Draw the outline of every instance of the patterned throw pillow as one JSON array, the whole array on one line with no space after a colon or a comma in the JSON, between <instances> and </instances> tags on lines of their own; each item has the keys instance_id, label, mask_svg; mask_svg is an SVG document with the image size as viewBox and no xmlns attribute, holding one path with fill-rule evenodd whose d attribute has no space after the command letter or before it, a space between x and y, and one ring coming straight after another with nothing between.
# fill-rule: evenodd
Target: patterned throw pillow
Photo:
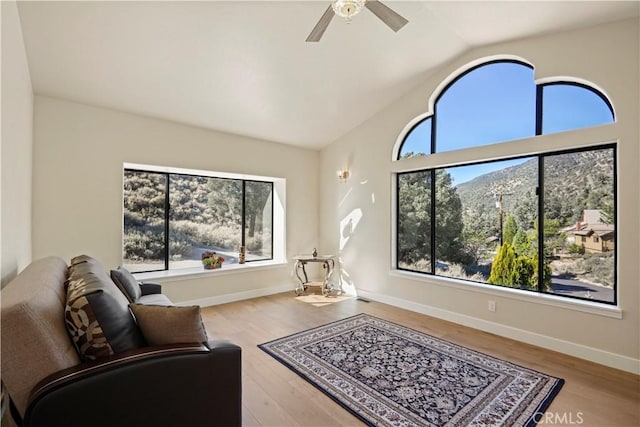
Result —
<instances>
[{"instance_id":1,"label":"patterned throw pillow","mask_svg":"<svg viewBox=\"0 0 640 427\"><path fill-rule=\"evenodd\" d=\"M100 262L94 258L90 256L86 255L81 255L74 257L71 259L69 264L71 268L78 265L87 263L90 264L95 264L100 265Z\"/></svg>"},{"instance_id":2,"label":"patterned throw pillow","mask_svg":"<svg viewBox=\"0 0 640 427\"><path fill-rule=\"evenodd\" d=\"M204 343L208 338L201 317L200 306L194 306L183 307L179 306L163 306L134 304L130 304L130 308L145 339L149 345L160 345L182 343Z\"/></svg>"},{"instance_id":3,"label":"patterned throw pillow","mask_svg":"<svg viewBox=\"0 0 640 427\"><path fill-rule=\"evenodd\" d=\"M79 293L76 295L72 294L68 299L65 309L65 318L67 329L78 352L83 360L96 360L114 354L113 350L105 336L99 324L89 301L83 294Z\"/></svg>"},{"instance_id":4,"label":"patterned throw pillow","mask_svg":"<svg viewBox=\"0 0 640 427\"><path fill-rule=\"evenodd\" d=\"M93 259L87 259L69 267L69 272L65 313L65 320L67 329L82 360L96 360L113 354L145 346L145 342L128 308L128 302L126 298L109 277L100 263Z\"/></svg>"}]
</instances>

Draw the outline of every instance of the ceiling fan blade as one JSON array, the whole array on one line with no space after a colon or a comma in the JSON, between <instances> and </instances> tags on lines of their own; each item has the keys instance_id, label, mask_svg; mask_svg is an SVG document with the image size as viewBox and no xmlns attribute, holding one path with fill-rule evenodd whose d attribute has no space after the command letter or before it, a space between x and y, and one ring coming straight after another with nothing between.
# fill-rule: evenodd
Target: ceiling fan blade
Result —
<instances>
[{"instance_id":1,"label":"ceiling fan blade","mask_svg":"<svg viewBox=\"0 0 640 427\"><path fill-rule=\"evenodd\" d=\"M366 0L365 6L396 33L399 30L408 23L408 20L403 17L379 1L375 0Z\"/></svg>"},{"instance_id":2,"label":"ceiling fan blade","mask_svg":"<svg viewBox=\"0 0 640 427\"><path fill-rule=\"evenodd\" d=\"M318 42L321 38L328 26L332 19L334 15L334 10L333 12L332 8L330 4L329 6L315 26L307 38L305 42Z\"/></svg>"}]
</instances>

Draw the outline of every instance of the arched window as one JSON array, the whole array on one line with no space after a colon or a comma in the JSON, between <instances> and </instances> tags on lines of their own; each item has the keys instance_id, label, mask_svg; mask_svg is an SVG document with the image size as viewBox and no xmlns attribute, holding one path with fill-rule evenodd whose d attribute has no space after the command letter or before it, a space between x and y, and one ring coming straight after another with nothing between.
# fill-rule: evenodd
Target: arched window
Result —
<instances>
[{"instance_id":1,"label":"arched window","mask_svg":"<svg viewBox=\"0 0 640 427\"><path fill-rule=\"evenodd\" d=\"M614 115L613 108L604 95L595 89L577 83L558 82L542 85L542 134L571 130L614 122Z\"/></svg>"},{"instance_id":2,"label":"arched window","mask_svg":"<svg viewBox=\"0 0 640 427\"><path fill-rule=\"evenodd\" d=\"M430 117L422 120L412 127L405 138L399 153L399 158L403 158L410 157L428 155L431 151L432 118Z\"/></svg>"},{"instance_id":3,"label":"arched window","mask_svg":"<svg viewBox=\"0 0 640 427\"><path fill-rule=\"evenodd\" d=\"M570 130L614 122L613 108L605 96L599 91L584 84L560 81L536 86L533 67L518 61L494 61L479 65L464 72L450 83L436 99L433 115L415 125L404 137L397 160L411 156L450 151L530 137L538 135ZM537 112L539 104L542 108Z\"/></svg>"},{"instance_id":4,"label":"arched window","mask_svg":"<svg viewBox=\"0 0 640 427\"><path fill-rule=\"evenodd\" d=\"M536 85L533 68L526 63L511 60L482 63L456 76L435 99L432 110L406 132L395 160L447 152L446 165L426 159L428 167L415 171L415 160L410 170L396 169L396 269L457 279L612 304L616 304L615 246L616 236L616 144L595 141L590 145L580 140L558 149L535 150L536 141L557 141L550 134L615 122L612 105L602 92L583 83L561 81ZM513 156L514 146L523 154Z\"/></svg>"},{"instance_id":5,"label":"arched window","mask_svg":"<svg viewBox=\"0 0 640 427\"><path fill-rule=\"evenodd\" d=\"M533 78L533 69L527 65L515 62L494 62L477 67L467 72L450 84L437 100L435 109L436 123L436 141L435 152L442 152L528 137L535 135L535 104L536 90Z\"/></svg>"}]
</instances>

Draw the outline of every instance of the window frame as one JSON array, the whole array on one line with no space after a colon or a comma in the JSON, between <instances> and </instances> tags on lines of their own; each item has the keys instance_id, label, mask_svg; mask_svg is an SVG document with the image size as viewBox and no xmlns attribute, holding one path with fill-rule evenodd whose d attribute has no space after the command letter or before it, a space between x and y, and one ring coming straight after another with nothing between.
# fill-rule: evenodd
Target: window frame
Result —
<instances>
[{"instance_id":1,"label":"window frame","mask_svg":"<svg viewBox=\"0 0 640 427\"><path fill-rule=\"evenodd\" d=\"M437 171L452 167L467 166L510 160L515 160L525 158L537 158L538 165L538 179L535 191L538 205L537 220L538 230L544 230L544 158L559 155L600 150L612 150L613 162L613 192L614 242L618 240L617 215L617 143L607 144L570 149L542 152L537 154L503 158L496 160L489 160L456 164L425 169L420 169L401 172L396 172L395 187L395 229L394 233L395 253L394 265L396 270L436 277L450 277L436 274L437 228L436 213L437 199L435 179ZM430 217L430 256L431 271L429 272L400 267L400 241L398 235L400 216L400 176L412 173L430 173L431 208ZM613 252L613 277L614 283L613 290L614 298L613 302L604 301L569 295L562 295L543 291L544 274L538 273L538 279L537 290L522 290L528 292L550 295L554 295L564 298L569 298L611 305L617 305L617 251ZM544 271L544 233L538 233L538 272ZM466 279L457 279L465 282L478 283L493 286L497 288L506 288L502 286ZM582 244L587 242L587 236L582 236Z\"/></svg>"},{"instance_id":2,"label":"window frame","mask_svg":"<svg viewBox=\"0 0 640 427\"><path fill-rule=\"evenodd\" d=\"M584 88L596 94L604 101L612 115L612 121L601 126L616 125L616 116L612 104L602 91L587 84L566 80L549 81L544 83L536 83L535 133L530 138L502 141L444 152L437 152L437 103L447 90L461 78L475 69L495 63L516 63L533 69L532 65L517 59L495 59L478 63L463 71L445 84L435 98L431 113L423 114L403 130L401 141L397 142L392 161L397 164L392 168L392 193L394 200L392 234L392 270L418 276L435 277L442 279L456 281L474 286L481 285L494 288L498 291L510 288L462 279L454 279L436 274L435 266L436 262L436 203L435 178L436 170L459 166L463 166L529 157L538 157L538 185L536 191L538 203L537 219L539 230L543 230L544 212L544 158L549 156L577 152L611 148L613 152L613 201L614 241L618 241L617 212L618 197L617 192L617 139L611 138L604 142L590 142L580 141L569 144L562 143L560 148L550 148L543 146L533 150L514 150L520 153L509 154L512 146L520 147L520 143L538 141L540 137L551 140L565 140L559 133L568 133L593 128L600 125L544 134L542 130L543 116L543 88L550 85L572 85ZM400 195L399 178L402 174L415 172L431 172L431 255L431 272L416 271L400 267L399 258L400 251L399 244ZM539 274L538 290L518 290L537 297L544 296L566 301L586 302L607 307L618 306L618 253L614 250L613 271L613 302L593 300L576 296L543 292L543 274ZM421 154L412 158L402 158L404 145L413 130L431 118L431 141L426 141L425 148L430 147L430 154ZM477 155L465 156L466 153L475 153L480 147L489 146L493 147L500 146L505 147L502 153L489 156ZM544 259L541 255L544 250L544 233L538 233L538 271L543 271ZM451 161L451 157L455 158L462 157L462 161ZM423 164L430 165L423 168Z\"/></svg>"},{"instance_id":3,"label":"window frame","mask_svg":"<svg viewBox=\"0 0 640 427\"><path fill-rule=\"evenodd\" d=\"M554 80L554 81L536 84L536 135L544 135L542 128L544 120L543 114L544 114L543 108L544 98L544 88L551 86L575 86L589 91L598 96L608 108L612 116L614 123L616 120L616 115L612 104L606 95L599 89L584 83L574 81L562 80ZM565 132L570 132L574 130L582 129L584 128L577 128L575 129L562 131Z\"/></svg>"},{"instance_id":4,"label":"window frame","mask_svg":"<svg viewBox=\"0 0 640 427\"><path fill-rule=\"evenodd\" d=\"M443 87L434 99L432 113L420 119L417 123L413 124L410 128L404 135L397 152L397 156L394 160L398 161L401 160L403 146L411 132L425 121L431 118L431 127L430 154L437 154L437 108L438 102L447 91L451 87L468 74L480 68L494 64L510 63L524 66L533 70L535 68L530 64L518 59L495 59L493 60L478 63L466 69L457 75ZM541 123L541 117L538 113L538 109L541 111L542 102L540 97L540 107L538 108L537 100L540 94L536 91L536 136L538 133L538 119ZM564 83L564 81L560 81L546 84L557 84ZM458 150L463 150L476 147L468 147ZM536 90L537 90L542 85L538 84Z\"/></svg>"},{"instance_id":5,"label":"window frame","mask_svg":"<svg viewBox=\"0 0 640 427\"><path fill-rule=\"evenodd\" d=\"M438 117L437 112L438 106L438 102L447 91L451 87L468 74L480 68L494 64L501 63L506 63L517 64L535 70L531 64L518 59L496 59L488 61L478 63L460 73L444 85L433 101L433 105L432 112L422 117L410 126L408 130L403 131L404 134L397 150L397 154L393 160L398 161L402 160L403 147L408 138L414 130L428 120L431 119L431 138L428 145L424 148L429 148L429 153L423 155L437 154L437 125ZM611 113L614 124L616 121L616 115L613 105L609 99L600 89L585 83L563 79L536 83L535 116L535 132L531 137L550 134L543 133L543 104L544 88L551 86L573 86L582 88L591 92L600 98L605 104ZM451 151L458 151L493 144L491 143ZM561 132L569 132L583 128L563 131ZM510 142L508 141L497 141L493 143Z\"/></svg>"},{"instance_id":6,"label":"window frame","mask_svg":"<svg viewBox=\"0 0 640 427\"><path fill-rule=\"evenodd\" d=\"M125 164L123 167L123 202L122 207L123 211L122 215L123 221L121 249L124 249L124 174L127 172L135 172L161 175L165 177L164 200L165 207L163 220L164 222L164 234L163 245L164 265L162 269L144 270L137 271L133 274L169 272L179 272L188 268L183 269L169 268L170 260L170 212L171 208L170 199L170 178L172 175L177 176L186 176L202 178L210 178L241 181L242 185L241 233L241 246L245 246L246 238L246 224L245 220L246 210L245 190L246 186L246 182L254 182L270 184L271 192L271 207L270 212L272 220L271 229L270 250L271 256L268 258L263 258L256 260L251 260L247 259L245 263L267 262L276 260L274 252L274 234L275 194L276 190L274 180L265 177L264 181L256 178L258 177L246 178L228 176L235 174L230 174L215 172L209 172L208 174L194 173L187 170L173 171L169 168L157 168L153 167L148 169L136 166L132 166ZM122 257L122 263L125 264L124 254L123 250ZM159 169L168 169L170 170L157 170Z\"/></svg>"}]
</instances>

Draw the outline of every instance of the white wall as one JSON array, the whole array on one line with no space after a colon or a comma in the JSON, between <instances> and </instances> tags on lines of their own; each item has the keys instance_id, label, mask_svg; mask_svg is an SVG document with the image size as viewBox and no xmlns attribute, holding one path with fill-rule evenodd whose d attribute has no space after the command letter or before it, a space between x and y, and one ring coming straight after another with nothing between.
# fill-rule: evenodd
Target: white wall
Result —
<instances>
[{"instance_id":1,"label":"white wall","mask_svg":"<svg viewBox=\"0 0 640 427\"><path fill-rule=\"evenodd\" d=\"M75 255L86 253L102 261L107 268L113 268L121 264L122 244L122 171L124 162L285 178L287 191L286 247L289 256L301 252L309 253L317 245L318 227L318 152L179 124L36 95L34 112L33 259L55 254L67 260ZM214 301L215 297L226 298L231 294L238 296L256 296L277 289L294 289L289 266L265 270L228 274L214 274L188 280L172 281L163 280L163 289L174 302L201 300Z\"/></svg>"},{"instance_id":2,"label":"white wall","mask_svg":"<svg viewBox=\"0 0 640 427\"><path fill-rule=\"evenodd\" d=\"M640 157L638 146L639 136L639 42L638 19L623 22L474 49L437 70L421 85L321 152L320 178L321 234L323 247L341 253L345 276L362 295L547 347L634 372L640 372L640 319L639 266L640 214L638 161ZM470 287L453 287L437 277L414 280L392 272L392 172L397 165L391 161L393 145L406 124L427 109L429 99L440 83L463 66L478 59L503 54L516 55L534 64L536 79L564 76L575 76L596 84L613 100L617 121L614 125L579 131L586 139L601 142L619 139L618 150L618 290L622 319L511 298L504 294L486 294ZM538 140L542 146L530 150L572 145L565 134ZM334 173L349 163L352 176L346 185L337 183ZM496 155L495 147L478 148L478 154L487 158ZM498 311L492 314L487 309L488 299L497 300ZM423 167L431 160L427 157L415 162ZM455 162L455 153L447 154Z\"/></svg>"},{"instance_id":3,"label":"white wall","mask_svg":"<svg viewBox=\"0 0 640 427\"><path fill-rule=\"evenodd\" d=\"M1 7L2 17L2 41L1 45L2 57L2 99L1 109L2 113L1 148L1 227L0 231L1 249L1 285L5 285L31 261L31 204L32 170L32 137L33 93L20 23L16 3L12 1L2 1Z\"/></svg>"}]
</instances>

